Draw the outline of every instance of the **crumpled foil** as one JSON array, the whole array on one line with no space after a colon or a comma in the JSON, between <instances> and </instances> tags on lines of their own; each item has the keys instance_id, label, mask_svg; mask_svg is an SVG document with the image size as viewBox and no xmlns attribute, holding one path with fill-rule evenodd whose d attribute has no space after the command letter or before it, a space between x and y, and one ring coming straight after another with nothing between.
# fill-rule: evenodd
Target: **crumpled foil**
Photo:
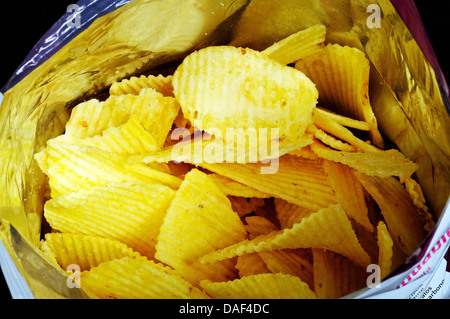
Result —
<instances>
[{"instance_id":1,"label":"crumpled foil","mask_svg":"<svg viewBox=\"0 0 450 319\"><path fill-rule=\"evenodd\" d=\"M133 1L108 1L118 4L84 25L82 29L48 57L34 64L32 69L18 80L9 83L0 111L0 173L3 178L0 182L0 238L27 282L35 298L91 298L90 294L82 289L69 289L67 283L67 274L47 261L37 248L41 236L43 204L46 180L32 156L44 148L47 140L63 133L71 108L81 101L100 96L114 82L132 75L171 72L184 56L197 49L210 45L229 44L248 47L260 50L297 31L319 23L327 26L327 42L353 46L365 51L371 62L370 97L382 134L420 167L415 176L422 187L429 207L438 220L450 194L450 117L445 105L450 105L447 95L440 89L438 80L433 69L390 1L358 0L221 0L135 0ZM380 9L379 25L373 25L369 5L378 5ZM89 8L97 1L91 0Z\"/></svg>"}]
</instances>

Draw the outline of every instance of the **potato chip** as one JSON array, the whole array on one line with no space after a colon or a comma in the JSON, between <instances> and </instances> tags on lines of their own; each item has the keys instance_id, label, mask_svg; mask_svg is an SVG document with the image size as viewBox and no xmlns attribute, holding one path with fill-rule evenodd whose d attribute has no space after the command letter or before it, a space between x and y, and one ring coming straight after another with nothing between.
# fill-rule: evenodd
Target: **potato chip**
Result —
<instances>
[{"instance_id":1,"label":"potato chip","mask_svg":"<svg viewBox=\"0 0 450 319\"><path fill-rule=\"evenodd\" d=\"M315 211L290 203L282 199L276 198L274 200L276 212L277 220L278 218L281 228L282 229L291 228L295 224L300 222L304 217L308 217L311 214L315 212Z\"/></svg>"},{"instance_id":2,"label":"potato chip","mask_svg":"<svg viewBox=\"0 0 450 319\"><path fill-rule=\"evenodd\" d=\"M346 142L352 146L356 147L357 150L364 152L376 152L380 151L377 147L373 146L370 142L364 141L354 135L354 133L342 125L334 118L327 116L320 112L314 112L314 125L337 138Z\"/></svg>"},{"instance_id":3,"label":"potato chip","mask_svg":"<svg viewBox=\"0 0 450 319\"><path fill-rule=\"evenodd\" d=\"M146 76L142 74L140 77L134 76L128 79L113 83L109 90L109 95L123 95L128 94L139 95L142 89L146 88L150 88L154 89L165 96L173 96L172 75L164 76L160 74L159 76L150 75Z\"/></svg>"},{"instance_id":4,"label":"potato chip","mask_svg":"<svg viewBox=\"0 0 450 319\"><path fill-rule=\"evenodd\" d=\"M378 263L381 272L380 275L381 279L383 279L390 274L392 269L393 245L393 241L385 223L382 221L380 221L377 226L377 234L379 250Z\"/></svg>"},{"instance_id":5,"label":"potato chip","mask_svg":"<svg viewBox=\"0 0 450 319\"><path fill-rule=\"evenodd\" d=\"M293 68L279 64L262 53L257 51L229 46L213 46L199 50L187 56L175 72L173 78L174 95L180 104L184 115L194 126L212 134L209 130L213 129L221 131L224 137L226 131L231 128L252 129L278 129L280 144L286 144L296 143L297 139L303 136L307 127L313 121L312 114L318 98L318 93L314 84L301 72Z\"/></svg>"},{"instance_id":6,"label":"potato chip","mask_svg":"<svg viewBox=\"0 0 450 319\"><path fill-rule=\"evenodd\" d=\"M317 210L338 202L327 177L320 162L315 161L295 156L285 155L280 158L276 172L271 174L261 174L261 169L264 168L264 164L256 163L243 164L235 163L214 164L202 163L200 166L218 174L225 176L243 184L273 196L312 210Z\"/></svg>"},{"instance_id":7,"label":"potato chip","mask_svg":"<svg viewBox=\"0 0 450 319\"><path fill-rule=\"evenodd\" d=\"M380 209L393 240L397 243L404 253L409 256L416 250L425 238L426 234L424 227L427 218L419 214L418 210L414 205L408 193L402 184L398 180L393 177L384 178L366 175L355 171L355 174L365 188L378 205Z\"/></svg>"},{"instance_id":8,"label":"potato chip","mask_svg":"<svg viewBox=\"0 0 450 319\"><path fill-rule=\"evenodd\" d=\"M384 141L378 129L378 124L370 104L369 93L369 82L370 64L364 53L360 49L334 44L328 44L317 53L306 57L300 60L296 63L295 67L306 74L317 86L320 96L319 102L328 108L333 110L338 113L355 119L364 121L370 124L370 131L372 142L380 148L384 148Z\"/></svg>"},{"instance_id":9,"label":"potato chip","mask_svg":"<svg viewBox=\"0 0 450 319\"><path fill-rule=\"evenodd\" d=\"M375 176L384 178L392 176L396 176L402 179L410 177L417 169L418 165L408 159L401 153L397 150L391 149L383 151L371 152L348 152L332 150L319 142L316 142L310 146L313 152L321 158L331 161L347 165L362 173L372 176Z\"/></svg>"},{"instance_id":10,"label":"potato chip","mask_svg":"<svg viewBox=\"0 0 450 319\"><path fill-rule=\"evenodd\" d=\"M325 40L326 28L324 25L315 25L303 30L299 31L279 41L262 51L263 53L267 55L272 59L282 64L289 64L297 61L307 56L318 52L322 47Z\"/></svg>"},{"instance_id":11,"label":"potato chip","mask_svg":"<svg viewBox=\"0 0 450 319\"><path fill-rule=\"evenodd\" d=\"M82 274L81 281L81 286L103 299L210 299L207 295L173 272L173 270L159 263L149 260L125 257L103 263Z\"/></svg>"},{"instance_id":12,"label":"potato chip","mask_svg":"<svg viewBox=\"0 0 450 319\"><path fill-rule=\"evenodd\" d=\"M173 190L166 186L154 183L132 182L125 182L121 183L112 183L101 186L94 187L74 193L69 193L50 200L45 203L44 210L45 218L53 229L63 232L78 233L89 235L96 235L121 241L139 253L150 258L154 257L156 241L167 210L175 194Z\"/></svg>"},{"instance_id":13,"label":"potato chip","mask_svg":"<svg viewBox=\"0 0 450 319\"><path fill-rule=\"evenodd\" d=\"M352 226L345 212L340 205L332 205L328 208L322 209L304 218L298 223L294 224L292 228L272 232L266 235L262 235L257 237L252 240L244 240L238 243L219 250L208 253L200 258L201 263L208 263L233 257L248 253L267 251L278 249L313 248L320 248L327 249L346 256L360 266L365 268L370 262L370 257L361 246L352 228ZM316 235L320 232L320 236Z\"/></svg>"},{"instance_id":14,"label":"potato chip","mask_svg":"<svg viewBox=\"0 0 450 319\"><path fill-rule=\"evenodd\" d=\"M298 277L307 284L312 289L314 289L313 267L312 260L310 257L310 249L278 249L280 250L266 251L257 253L263 261L268 269L273 273L281 273L293 275Z\"/></svg>"},{"instance_id":15,"label":"potato chip","mask_svg":"<svg viewBox=\"0 0 450 319\"><path fill-rule=\"evenodd\" d=\"M54 255L58 263L65 271L69 265L74 264L78 265L81 271L86 271L104 262L115 259L119 259L127 256L136 258L141 257L139 253L134 251L124 243L108 238L92 235L86 235L78 233L49 233L45 235L45 241L49 249Z\"/></svg>"},{"instance_id":16,"label":"potato chip","mask_svg":"<svg viewBox=\"0 0 450 319\"><path fill-rule=\"evenodd\" d=\"M321 249L313 249L314 290L319 299L337 299L366 286L366 282L367 274L364 268L356 265L346 258L333 252Z\"/></svg>"},{"instance_id":17,"label":"potato chip","mask_svg":"<svg viewBox=\"0 0 450 319\"><path fill-rule=\"evenodd\" d=\"M49 177L49 182L51 189L51 196L55 197L95 186L99 186L111 182L135 181L154 182L159 182L174 188L178 188L181 183L180 179L167 173L157 170L151 168L142 163L132 164L127 164L127 158L113 153L101 150L95 147L88 147L76 145L69 145L61 143L58 139L49 140L47 148L34 156L43 172Z\"/></svg>"},{"instance_id":18,"label":"potato chip","mask_svg":"<svg viewBox=\"0 0 450 319\"><path fill-rule=\"evenodd\" d=\"M110 127L98 135L81 139L67 135L61 135L55 138L65 144L71 145L90 146L121 155L127 156L136 154L157 152L161 149L154 137L142 126L135 115L132 115L128 121L118 127Z\"/></svg>"},{"instance_id":19,"label":"potato chip","mask_svg":"<svg viewBox=\"0 0 450 319\"><path fill-rule=\"evenodd\" d=\"M75 137L81 138L94 136L101 133L104 129L108 128L113 112L113 108L111 104L105 104L105 102L96 99L92 99L76 105L71 111L71 114L65 128L66 134ZM123 124L118 121L117 125Z\"/></svg>"},{"instance_id":20,"label":"potato chip","mask_svg":"<svg viewBox=\"0 0 450 319\"><path fill-rule=\"evenodd\" d=\"M238 269L240 277L259 274L265 273L269 273L271 272L267 267L265 263L259 255L258 253L252 253L238 256L236 264L236 269Z\"/></svg>"},{"instance_id":21,"label":"potato chip","mask_svg":"<svg viewBox=\"0 0 450 319\"><path fill-rule=\"evenodd\" d=\"M370 129L370 124L364 121L361 121L353 119L343 115L332 112L329 110L323 108L317 107L315 111L315 112L320 114L324 117L334 121L340 125L344 126L345 127L351 128L363 131L369 131Z\"/></svg>"},{"instance_id":22,"label":"potato chip","mask_svg":"<svg viewBox=\"0 0 450 319\"><path fill-rule=\"evenodd\" d=\"M262 274L246 276L231 281L223 282L213 282L206 280L201 281L201 287L210 295L214 298L227 299L313 299L317 298L314 293L300 278L291 275L278 273L279 274Z\"/></svg>"},{"instance_id":23,"label":"potato chip","mask_svg":"<svg viewBox=\"0 0 450 319\"><path fill-rule=\"evenodd\" d=\"M313 138L312 134L307 134L297 139L295 143L280 145L276 139L272 140L269 132L268 135L269 140L262 142L258 137L264 137L264 134L258 136L257 130L251 130L253 133L248 134L239 130L230 129L226 132L230 133L227 140L220 138L216 138L210 135L199 132L192 137L190 135L177 143L172 143L161 151L148 154L139 155L134 157L135 161L141 161L145 163L166 163L171 161L179 163L180 162L196 164L204 163L247 163L266 162L279 157L290 152L304 147L313 143Z\"/></svg>"},{"instance_id":24,"label":"potato chip","mask_svg":"<svg viewBox=\"0 0 450 319\"><path fill-rule=\"evenodd\" d=\"M346 212L348 216L352 218L370 231L375 230L369 219L367 207L363 188L360 182L354 175L352 169L345 165L339 163L335 163L324 159L323 163L324 171L328 174L330 182L339 202Z\"/></svg>"},{"instance_id":25,"label":"potato chip","mask_svg":"<svg viewBox=\"0 0 450 319\"><path fill-rule=\"evenodd\" d=\"M192 282L198 282L203 279L210 279L215 281L226 280L235 277L235 272L234 264L229 261L207 265L202 265L197 261L200 256L243 240L247 235L244 226L239 217L231 208L231 204L227 197L213 181L209 179L208 175L194 168L185 177L171 204L160 230L155 257L162 262L172 267L182 276Z\"/></svg>"},{"instance_id":26,"label":"potato chip","mask_svg":"<svg viewBox=\"0 0 450 319\"><path fill-rule=\"evenodd\" d=\"M144 128L152 135L161 147L164 143L174 121L178 114L180 107L177 102L173 97L166 97L152 88L142 89L139 95L128 94L124 95L113 95L103 102L93 101L84 102L78 105L72 110L72 114L66 126L66 134L70 136L81 138L96 136L109 127L116 127L121 125L128 121L131 115L135 115Z\"/></svg>"},{"instance_id":27,"label":"potato chip","mask_svg":"<svg viewBox=\"0 0 450 319\"><path fill-rule=\"evenodd\" d=\"M344 151L350 151L348 152L356 151L356 148L352 145L350 145L336 138L315 126L314 124L313 124L308 127L307 131L309 132L318 140L334 149Z\"/></svg>"}]
</instances>

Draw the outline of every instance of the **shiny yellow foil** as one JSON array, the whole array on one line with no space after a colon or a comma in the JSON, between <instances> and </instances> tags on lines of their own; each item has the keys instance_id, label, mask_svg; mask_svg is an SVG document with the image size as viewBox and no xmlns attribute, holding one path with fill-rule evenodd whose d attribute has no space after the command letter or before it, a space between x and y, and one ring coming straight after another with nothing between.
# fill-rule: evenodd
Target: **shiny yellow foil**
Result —
<instances>
[{"instance_id":1,"label":"shiny yellow foil","mask_svg":"<svg viewBox=\"0 0 450 319\"><path fill-rule=\"evenodd\" d=\"M0 111L0 173L3 178L0 182L0 237L29 285L36 298L90 298L90 294L80 289L68 289L66 273L46 260L37 247L41 236L42 210L46 192L46 178L33 159L33 155L44 147L47 140L63 133L71 108L77 103L104 91L115 81L134 75L152 72L170 72L184 56L196 49L210 45L227 44L250 47L261 50L290 34L318 23L327 25L327 42L351 45L364 50L372 63L370 90L371 102L383 134L407 156L420 165L416 176L423 189L429 206L438 219L450 194L450 118L446 111L433 70L391 3L386 0L234 0L136 0L100 18L53 56L6 93ZM375 21L369 5L378 5L381 10L379 19Z\"/></svg>"}]
</instances>

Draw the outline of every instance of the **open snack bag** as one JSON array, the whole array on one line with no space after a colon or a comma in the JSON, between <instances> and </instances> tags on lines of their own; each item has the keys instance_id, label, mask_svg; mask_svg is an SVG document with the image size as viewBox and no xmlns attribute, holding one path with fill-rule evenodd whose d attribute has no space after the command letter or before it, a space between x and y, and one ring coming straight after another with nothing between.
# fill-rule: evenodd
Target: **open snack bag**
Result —
<instances>
[{"instance_id":1,"label":"open snack bag","mask_svg":"<svg viewBox=\"0 0 450 319\"><path fill-rule=\"evenodd\" d=\"M446 208L450 193L450 121L445 81L433 68L390 1L254 0L186 0L81 1L49 30L6 85L0 111L0 173L0 211L1 265L12 291L23 291L33 298L150 298L226 299L442 298L450 298L449 250L450 236L450 211ZM10 267L16 267L21 276L16 279L8 277Z\"/></svg>"}]
</instances>

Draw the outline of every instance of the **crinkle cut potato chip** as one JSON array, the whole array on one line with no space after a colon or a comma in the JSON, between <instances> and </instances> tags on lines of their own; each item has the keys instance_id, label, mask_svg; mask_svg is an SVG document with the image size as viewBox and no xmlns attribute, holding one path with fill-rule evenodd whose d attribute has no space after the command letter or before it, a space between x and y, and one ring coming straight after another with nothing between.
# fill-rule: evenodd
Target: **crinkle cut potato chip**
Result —
<instances>
[{"instance_id":1,"label":"crinkle cut potato chip","mask_svg":"<svg viewBox=\"0 0 450 319\"><path fill-rule=\"evenodd\" d=\"M156 140L161 147L162 147L175 119L178 115L180 107L176 100L172 97L167 97L151 88L146 88L141 90L138 95L129 94L121 95L112 95L104 101L92 100L78 104L72 111L72 114L66 126L66 134L71 136L80 138L91 137L99 134L108 128L122 125L134 114L143 126Z\"/></svg>"},{"instance_id":2,"label":"crinkle cut potato chip","mask_svg":"<svg viewBox=\"0 0 450 319\"><path fill-rule=\"evenodd\" d=\"M183 277L194 283L204 279L209 279L217 281L235 277L235 267L230 261L218 262L211 265L203 265L196 261L199 257L213 251L239 242L247 237L247 233L242 222L237 213L232 210L230 201L217 185L204 173L195 168L186 175L171 204L164 219L158 238L155 257L162 262L172 267Z\"/></svg>"},{"instance_id":3,"label":"crinkle cut potato chip","mask_svg":"<svg viewBox=\"0 0 450 319\"><path fill-rule=\"evenodd\" d=\"M86 271L104 262L129 256L130 257L139 258L140 254L134 251L125 244L119 241L94 235L86 235L79 233L49 233L45 235L45 242L48 248L54 255L58 263L62 269L67 270L69 265L75 264L79 266L81 271Z\"/></svg>"},{"instance_id":4,"label":"crinkle cut potato chip","mask_svg":"<svg viewBox=\"0 0 450 319\"><path fill-rule=\"evenodd\" d=\"M268 129L275 128L279 129L280 144L289 143L295 143L296 139L303 136L307 127L313 120L312 116L318 99L318 93L314 85L302 72L276 62L264 54L251 49L228 46L212 46L194 52L185 58L174 74L173 79L174 94L179 103L186 118L197 127L202 130L217 129L224 133L230 128L263 128Z\"/></svg>"},{"instance_id":5,"label":"crinkle cut potato chip","mask_svg":"<svg viewBox=\"0 0 450 319\"><path fill-rule=\"evenodd\" d=\"M43 230L39 248L51 264L64 270L71 264L80 265L82 288L100 298L323 298L340 298L365 286L367 266L375 263L380 266L382 279L386 277L412 254L434 225L420 186L413 178L418 166L396 149L385 149L369 99L369 63L363 51L326 42L327 28L322 20L312 16L308 21L298 22L301 27L294 30L280 25L269 42L261 43L250 48L220 45L198 49L184 58L171 75L133 75L112 84L105 100L91 99L74 106L63 134L48 141L46 146L35 155L36 164L46 176L44 214L49 230ZM243 15L260 8L270 8L276 11L305 10L289 0L280 4L253 0Z\"/></svg>"},{"instance_id":6,"label":"crinkle cut potato chip","mask_svg":"<svg viewBox=\"0 0 450 319\"><path fill-rule=\"evenodd\" d=\"M53 229L63 232L82 233L88 235L96 235L121 241L139 253L150 258L154 258L156 241L167 210L175 194L173 190L166 186L155 183L131 182L112 183L87 189L53 198L46 202L44 208L45 218Z\"/></svg>"},{"instance_id":7,"label":"crinkle cut potato chip","mask_svg":"<svg viewBox=\"0 0 450 319\"><path fill-rule=\"evenodd\" d=\"M148 182L159 182L175 189L181 184L181 179L164 172L154 169L141 163L133 164L127 163L127 157L123 156L99 149L95 147L65 144L57 138L48 142L47 148L34 156L42 171L49 177L49 182L51 189L51 196L55 197L95 186L100 186L112 182L121 182L130 180Z\"/></svg>"},{"instance_id":8,"label":"crinkle cut potato chip","mask_svg":"<svg viewBox=\"0 0 450 319\"><path fill-rule=\"evenodd\" d=\"M103 263L82 274L80 282L82 286L86 288L100 298L107 299L209 299L210 297L188 282L175 273L172 269L152 260L130 258L129 256Z\"/></svg>"},{"instance_id":9,"label":"crinkle cut potato chip","mask_svg":"<svg viewBox=\"0 0 450 319\"><path fill-rule=\"evenodd\" d=\"M401 179L409 178L418 168L417 164L408 159L401 153L397 150L393 149L374 152L347 152L334 150L316 141L316 142L310 145L312 151L321 158L331 161L344 164L360 172L371 176L375 176L385 178L393 176L397 176Z\"/></svg>"},{"instance_id":10,"label":"crinkle cut potato chip","mask_svg":"<svg viewBox=\"0 0 450 319\"><path fill-rule=\"evenodd\" d=\"M157 76L152 75L146 76L142 75L139 77L134 76L128 79L125 79L119 82L114 82L111 86L109 91L110 95L121 95L128 94L139 95L142 89L149 88L154 89L165 96L173 96L172 75L166 76L162 76L161 74Z\"/></svg>"},{"instance_id":11,"label":"crinkle cut potato chip","mask_svg":"<svg viewBox=\"0 0 450 319\"><path fill-rule=\"evenodd\" d=\"M224 176L273 196L312 210L317 210L337 203L336 196L332 189L327 176L320 162L290 155L280 156L278 168L276 172L272 174L260 174L261 169L265 164L255 163L244 164L234 163L218 163L214 164L202 163L200 166L211 171Z\"/></svg>"}]
</instances>

